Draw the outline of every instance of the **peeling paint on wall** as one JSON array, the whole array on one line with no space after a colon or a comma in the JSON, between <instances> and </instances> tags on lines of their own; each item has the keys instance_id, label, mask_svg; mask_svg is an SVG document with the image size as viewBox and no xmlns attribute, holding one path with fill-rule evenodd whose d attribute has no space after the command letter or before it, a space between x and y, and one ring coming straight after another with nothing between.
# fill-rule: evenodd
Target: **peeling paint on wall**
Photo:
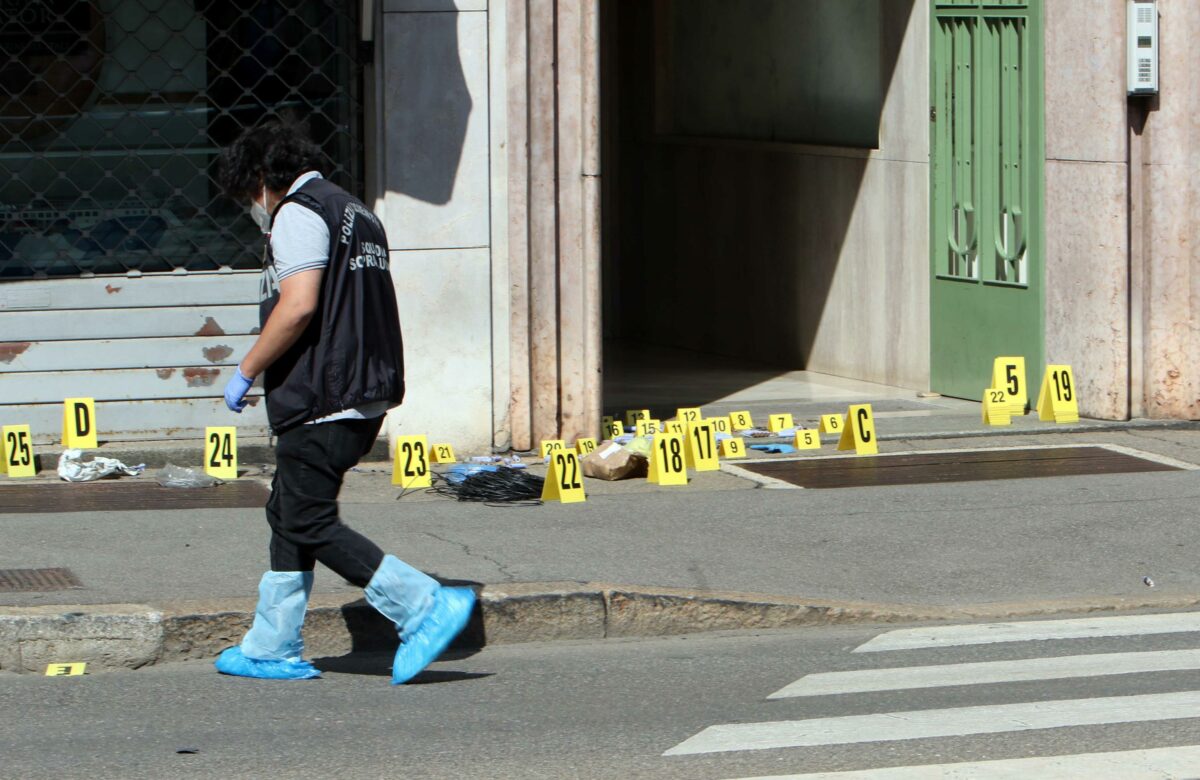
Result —
<instances>
[{"instance_id":1,"label":"peeling paint on wall","mask_svg":"<svg viewBox=\"0 0 1200 780\"><path fill-rule=\"evenodd\" d=\"M118 293L122 290L122 287L115 287L111 285L106 285L105 288L106 292L110 295Z\"/></svg>"},{"instance_id":2,"label":"peeling paint on wall","mask_svg":"<svg viewBox=\"0 0 1200 780\"><path fill-rule=\"evenodd\" d=\"M204 324L194 335L203 337L212 336L222 336L227 334L225 332L213 317L206 317Z\"/></svg>"},{"instance_id":3,"label":"peeling paint on wall","mask_svg":"<svg viewBox=\"0 0 1200 780\"><path fill-rule=\"evenodd\" d=\"M226 345L218 345L211 347L201 349L205 359L212 363L219 363L227 359L233 353L234 349Z\"/></svg>"},{"instance_id":4,"label":"peeling paint on wall","mask_svg":"<svg viewBox=\"0 0 1200 780\"><path fill-rule=\"evenodd\" d=\"M213 386L216 379L221 373L219 369L199 368L187 368L182 372L188 387L204 387Z\"/></svg>"},{"instance_id":5,"label":"peeling paint on wall","mask_svg":"<svg viewBox=\"0 0 1200 780\"><path fill-rule=\"evenodd\" d=\"M161 368L156 370L156 373L159 378L165 380L170 378L175 373L176 369L174 368Z\"/></svg>"},{"instance_id":6,"label":"peeling paint on wall","mask_svg":"<svg viewBox=\"0 0 1200 780\"><path fill-rule=\"evenodd\" d=\"M22 354L30 348L32 342L5 342L0 344L0 363L11 363L14 359Z\"/></svg>"}]
</instances>

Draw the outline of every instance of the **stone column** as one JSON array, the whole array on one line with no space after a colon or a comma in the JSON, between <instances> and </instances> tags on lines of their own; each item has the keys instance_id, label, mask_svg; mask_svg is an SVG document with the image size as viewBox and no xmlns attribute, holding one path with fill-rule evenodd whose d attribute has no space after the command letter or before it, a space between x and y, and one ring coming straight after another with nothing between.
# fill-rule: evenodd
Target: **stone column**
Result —
<instances>
[{"instance_id":1,"label":"stone column","mask_svg":"<svg viewBox=\"0 0 1200 780\"><path fill-rule=\"evenodd\" d=\"M1200 187L1200 64L1195 59L1192 33L1200 29L1200 6L1191 0L1160 0L1160 96L1126 98L1126 2L1112 0L1101 3L1046 2L1046 47L1047 359L1073 365L1080 387L1081 413L1097 418L1200 418L1200 235L1197 231Z\"/></svg>"},{"instance_id":2,"label":"stone column","mask_svg":"<svg viewBox=\"0 0 1200 780\"><path fill-rule=\"evenodd\" d=\"M1129 379L1130 361L1127 132L1125 87L1124 1L1092 3L1050 2L1045 3L1045 57L1046 361L1072 365L1080 391L1080 412L1086 416L1105 419L1125 419L1129 412ZM1028 367L1030 382L1037 382L1043 367Z\"/></svg>"},{"instance_id":3,"label":"stone column","mask_svg":"<svg viewBox=\"0 0 1200 780\"><path fill-rule=\"evenodd\" d=\"M599 189L598 0L508 0L509 268L511 291L511 423L514 448L531 448L544 438L573 438L596 433L600 409Z\"/></svg>"},{"instance_id":4,"label":"stone column","mask_svg":"<svg viewBox=\"0 0 1200 780\"><path fill-rule=\"evenodd\" d=\"M1200 30L1200 5L1191 0L1158 0L1160 19L1160 96L1149 107L1142 135L1133 142L1141 142L1143 219L1141 223L1144 258L1142 289L1133 291L1142 304L1142 359L1144 415L1153 418L1200 419L1200 66L1195 53L1195 33Z\"/></svg>"},{"instance_id":5,"label":"stone column","mask_svg":"<svg viewBox=\"0 0 1200 780\"><path fill-rule=\"evenodd\" d=\"M488 452L493 444L493 374L491 204L489 153L489 17L487 0L382 0L376 35L376 67L380 83L375 121L379 154L379 187L375 207L387 229L403 330L408 391L404 404L389 415L389 433L426 433L432 440L452 442L464 453Z\"/></svg>"}]
</instances>

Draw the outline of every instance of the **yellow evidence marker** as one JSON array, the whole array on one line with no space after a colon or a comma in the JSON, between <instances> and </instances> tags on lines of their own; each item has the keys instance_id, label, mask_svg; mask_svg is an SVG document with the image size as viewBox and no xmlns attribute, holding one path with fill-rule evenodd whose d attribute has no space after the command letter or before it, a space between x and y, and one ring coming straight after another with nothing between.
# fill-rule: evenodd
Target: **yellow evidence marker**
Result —
<instances>
[{"instance_id":1,"label":"yellow evidence marker","mask_svg":"<svg viewBox=\"0 0 1200 780\"><path fill-rule=\"evenodd\" d=\"M732 429L729 417L726 414L725 416L721 416L706 418L706 421L712 425L715 433L729 434Z\"/></svg>"},{"instance_id":2,"label":"yellow evidence marker","mask_svg":"<svg viewBox=\"0 0 1200 780\"><path fill-rule=\"evenodd\" d=\"M716 444L715 433L711 425L706 422L694 422L688 426L686 443L686 466L697 471L714 471L720 468Z\"/></svg>"},{"instance_id":3,"label":"yellow evidence marker","mask_svg":"<svg viewBox=\"0 0 1200 780\"><path fill-rule=\"evenodd\" d=\"M703 418L700 407L682 407L677 409L676 416L676 420L686 425L695 422L700 422Z\"/></svg>"},{"instance_id":4,"label":"yellow evidence marker","mask_svg":"<svg viewBox=\"0 0 1200 780\"><path fill-rule=\"evenodd\" d=\"M85 674L87 663L61 663L59 664L49 664L46 669L45 676L80 676Z\"/></svg>"},{"instance_id":5,"label":"yellow evidence marker","mask_svg":"<svg viewBox=\"0 0 1200 780\"><path fill-rule=\"evenodd\" d=\"M432 462L437 464L456 463L457 461L452 445L448 444L435 444L431 446Z\"/></svg>"},{"instance_id":6,"label":"yellow evidence marker","mask_svg":"<svg viewBox=\"0 0 1200 780\"><path fill-rule=\"evenodd\" d=\"M819 432L810 430L797 430L794 439L794 447L798 450L820 449L821 445Z\"/></svg>"},{"instance_id":7,"label":"yellow evidence marker","mask_svg":"<svg viewBox=\"0 0 1200 780\"><path fill-rule=\"evenodd\" d=\"M404 435L396 438L392 480L392 484L400 486L405 490L417 488L430 487L432 483L429 465L429 448L427 437L423 435Z\"/></svg>"},{"instance_id":8,"label":"yellow evidence marker","mask_svg":"<svg viewBox=\"0 0 1200 780\"><path fill-rule=\"evenodd\" d=\"M1047 365L1037 405L1040 420L1061 423L1078 422L1079 418L1076 388L1071 367L1067 365Z\"/></svg>"},{"instance_id":9,"label":"yellow evidence marker","mask_svg":"<svg viewBox=\"0 0 1200 780\"><path fill-rule=\"evenodd\" d=\"M624 434L624 428L620 421L614 420L602 427L604 438L613 439Z\"/></svg>"},{"instance_id":10,"label":"yellow evidence marker","mask_svg":"<svg viewBox=\"0 0 1200 780\"><path fill-rule=\"evenodd\" d=\"M739 431L751 429L754 425L749 411L732 412L729 416L731 424L734 431Z\"/></svg>"},{"instance_id":11,"label":"yellow evidence marker","mask_svg":"<svg viewBox=\"0 0 1200 780\"><path fill-rule=\"evenodd\" d=\"M31 434L29 425L9 425L3 427L0 433L2 440L0 444L0 473L5 473L14 478L37 476L34 455L31 442Z\"/></svg>"},{"instance_id":12,"label":"yellow evidence marker","mask_svg":"<svg viewBox=\"0 0 1200 780\"><path fill-rule=\"evenodd\" d=\"M661 485L687 485L687 476L683 436L675 433L659 433L654 436L649 464L648 482Z\"/></svg>"},{"instance_id":13,"label":"yellow evidence marker","mask_svg":"<svg viewBox=\"0 0 1200 780\"><path fill-rule=\"evenodd\" d=\"M237 444L236 427L205 427L204 470L206 474L221 479L238 479Z\"/></svg>"},{"instance_id":14,"label":"yellow evidence marker","mask_svg":"<svg viewBox=\"0 0 1200 780\"><path fill-rule=\"evenodd\" d=\"M62 443L64 447L81 449L98 448L95 420L95 403L93 398L68 398L64 400L63 409Z\"/></svg>"},{"instance_id":15,"label":"yellow evidence marker","mask_svg":"<svg viewBox=\"0 0 1200 780\"><path fill-rule=\"evenodd\" d=\"M540 444L540 456L543 461L554 451L566 449L565 442L562 440L542 440Z\"/></svg>"},{"instance_id":16,"label":"yellow evidence marker","mask_svg":"<svg viewBox=\"0 0 1200 780\"><path fill-rule=\"evenodd\" d=\"M642 437L652 436L661 431L661 422L656 419L645 418L638 420L635 424L635 432L637 436Z\"/></svg>"},{"instance_id":17,"label":"yellow evidence marker","mask_svg":"<svg viewBox=\"0 0 1200 780\"><path fill-rule=\"evenodd\" d=\"M819 433L842 435L841 434L845 426L845 416L838 414L820 415Z\"/></svg>"},{"instance_id":18,"label":"yellow evidence marker","mask_svg":"<svg viewBox=\"0 0 1200 780\"><path fill-rule=\"evenodd\" d=\"M686 425L684 422L677 420L670 420L662 423L660 429L664 432L686 434Z\"/></svg>"},{"instance_id":19,"label":"yellow evidence marker","mask_svg":"<svg viewBox=\"0 0 1200 780\"><path fill-rule=\"evenodd\" d=\"M562 503L577 503L587 500L581 480L582 474L577 453L566 449L552 451L541 497L542 501L558 501Z\"/></svg>"},{"instance_id":20,"label":"yellow evidence marker","mask_svg":"<svg viewBox=\"0 0 1200 780\"><path fill-rule=\"evenodd\" d=\"M878 454L878 450L872 408L868 403L860 405L851 405L846 416L847 423L843 429L837 450L848 450L853 449L859 455L873 455Z\"/></svg>"},{"instance_id":21,"label":"yellow evidence marker","mask_svg":"<svg viewBox=\"0 0 1200 780\"><path fill-rule=\"evenodd\" d=\"M984 390L984 395L982 405L982 421L985 425L998 426L1010 426L1012 414L1007 394L1004 389L989 388Z\"/></svg>"},{"instance_id":22,"label":"yellow evidence marker","mask_svg":"<svg viewBox=\"0 0 1200 780\"><path fill-rule=\"evenodd\" d=\"M597 444L596 439L589 437L578 437L575 442L575 450L580 456L584 456L595 451Z\"/></svg>"},{"instance_id":23,"label":"yellow evidence marker","mask_svg":"<svg viewBox=\"0 0 1200 780\"><path fill-rule=\"evenodd\" d=\"M789 413L787 414L773 414L769 415L769 420L768 429L771 433L775 433L795 427L793 416Z\"/></svg>"},{"instance_id":24,"label":"yellow evidence marker","mask_svg":"<svg viewBox=\"0 0 1200 780\"><path fill-rule=\"evenodd\" d=\"M997 357L994 362L991 389L1002 390L1005 394L1004 401L1009 410L1010 415L1024 415L1028 404L1028 398L1024 357Z\"/></svg>"},{"instance_id":25,"label":"yellow evidence marker","mask_svg":"<svg viewBox=\"0 0 1200 780\"><path fill-rule=\"evenodd\" d=\"M603 415L601 421L602 429L608 426L616 420L615 416L609 415Z\"/></svg>"},{"instance_id":26,"label":"yellow evidence marker","mask_svg":"<svg viewBox=\"0 0 1200 780\"><path fill-rule=\"evenodd\" d=\"M728 458L741 458L746 456L746 449L743 441L738 438L721 439L720 446L720 450L721 456Z\"/></svg>"},{"instance_id":27,"label":"yellow evidence marker","mask_svg":"<svg viewBox=\"0 0 1200 780\"><path fill-rule=\"evenodd\" d=\"M635 425L639 420L646 419L651 419L651 411L648 409L642 409L640 410L627 410L625 413L625 425L630 426Z\"/></svg>"}]
</instances>

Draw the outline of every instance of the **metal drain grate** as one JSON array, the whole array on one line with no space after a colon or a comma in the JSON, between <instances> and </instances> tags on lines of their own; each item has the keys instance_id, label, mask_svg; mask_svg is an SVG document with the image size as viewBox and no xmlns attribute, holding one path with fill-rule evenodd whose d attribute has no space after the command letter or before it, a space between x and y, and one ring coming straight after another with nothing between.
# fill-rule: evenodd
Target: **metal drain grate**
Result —
<instances>
[{"instance_id":1,"label":"metal drain grate","mask_svg":"<svg viewBox=\"0 0 1200 780\"><path fill-rule=\"evenodd\" d=\"M55 591L83 587L81 581L67 568L39 568L37 569L0 569L0 593L19 592Z\"/></svg>"},{"instance_id":2,"label":"metal drain grate","mask_svg":"<svg viewBox=\"0 0 1200 780\"><path fill-rule=\"evenodd\" d=\"M0 514L52 513L223 508L254 508L264 506L269 493L266 487L255 481L236 481L209 488L191 489L166 488L147 480L101 481L89 483L70 483L62 482L0 486Z\"/></svg>"},{"instance_id":3,"label":"metal drain grate","mask_svg":"<svg viewBox=\"0 0 1200 780\"><path fill-rule=\"evenodd\" d=\"M1176 471L1176 467L1096 446L1002 450L977 450L864 457L823 457L738 463L740 468L806 488L814 489L923 484L1143 472Z\"/></svg>"}]
</instances>

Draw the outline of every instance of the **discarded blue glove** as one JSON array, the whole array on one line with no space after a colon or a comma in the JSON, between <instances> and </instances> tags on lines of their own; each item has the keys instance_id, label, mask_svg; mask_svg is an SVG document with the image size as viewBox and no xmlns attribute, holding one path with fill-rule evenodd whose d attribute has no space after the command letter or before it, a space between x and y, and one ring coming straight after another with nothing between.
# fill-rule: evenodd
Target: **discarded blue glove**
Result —
<instances>
[{"instance_id":1,"label":"discarded blue glove","mask_svg":"<svg viewBox=\"0 0 1200 780\"><path fill-rule=\"evenodd\" d=\"M240 366L235 369L235 373L225 387L224 394L225 403L230 410L240 414L246 405L245 395L253 384L253 380L245 376L240 370Z\"/></svg>"},{"instance_id":2,"label":"discarded blue glove","mask_svg":"<svg viewBox=\"0 0 1200 780\"><path fill-rule=\"evenodd\" d=\"M276 660L258 660L245 657L239 645L224 650L214 663L217 670L224 674L235 676L263 679L306 679L319 678L322 674L307 661L300 659Z\"/></svg>"},{"instance_id":3,"label":"discarded blue glove","mask_svg":"<svg viewBox=\"0 0 1200 780\"><path fill-rule=\"evenodd\" d=\"M459 484L468 477L485 472L495 472L499 470L499 466L488 464L479 464L456 464L450 467L444 475L445 480L452 484Z\"/></svg>"},{"instance_id":4,"label":"discarded blue glove","mask_svg":"<svg viewBox=\"0 0 1200 780\"><path fill-rule=\"evenodd\" d=\"M755 444L749 446L750 449L773 454L788 454L798 452L794 446L786 444Z\"/></svg>"}]
</instances>

